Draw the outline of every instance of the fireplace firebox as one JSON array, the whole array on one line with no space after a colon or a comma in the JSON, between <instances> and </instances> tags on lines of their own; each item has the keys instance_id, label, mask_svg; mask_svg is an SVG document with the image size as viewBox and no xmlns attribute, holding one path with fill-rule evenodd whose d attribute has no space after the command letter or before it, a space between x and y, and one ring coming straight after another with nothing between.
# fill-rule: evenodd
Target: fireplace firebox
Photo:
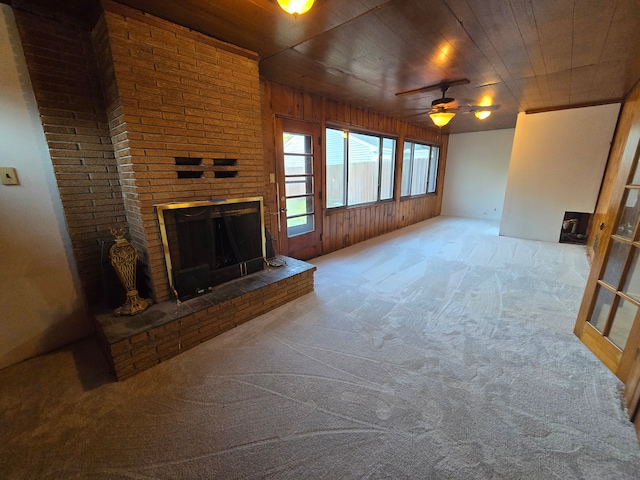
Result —
<instances>
[{"instance_id":1,"label":"fireplace firebox","mask_svg":"<svg viewBox=\"0 0 640 480\"><path fill-rule=\"evenodd\" d=\"M207 293L215 286L264 269L265 247L263 204L262 197L207 201L156 205L162 240L169 284L175 298L179 302Z\"/></svg>"}]
</instances>

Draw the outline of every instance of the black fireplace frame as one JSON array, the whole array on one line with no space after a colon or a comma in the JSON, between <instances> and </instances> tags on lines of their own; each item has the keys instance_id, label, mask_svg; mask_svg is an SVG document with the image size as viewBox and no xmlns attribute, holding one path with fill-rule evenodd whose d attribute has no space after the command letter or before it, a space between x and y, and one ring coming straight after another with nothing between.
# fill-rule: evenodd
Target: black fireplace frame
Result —
<instances>
[{"instance_id":1,"label":"black fireplace frame","mask_svg":"<svg viewBox=\"0 0 640 480\"><path fill-rule=\"evenodd\" d=\"M198 295L209 292L212 287L263 269L266 256L266 248L264 218L264 204L263 197L247 197L249 198L225 199L218 199L207 201L162 204L155 205L161 237L169 286L174 297L178 303ZM208 277L210 281L198 285L198 278L202 278L203 274L202 269L191 266L181 269L174 268L176 264L172 259L171 251L176 249L175 240L170 240L167 228L167 211L172 211L173 215L178 215L180 210L194 209L198 208L243 209L245 203L249 209L259 208L260 233L260 256L238 260L237 262L223 268L210 268ZM194 291L186 293L183 285L178 284L186 278L190 282L196 282Z\"/></svg>"}]
</instances>

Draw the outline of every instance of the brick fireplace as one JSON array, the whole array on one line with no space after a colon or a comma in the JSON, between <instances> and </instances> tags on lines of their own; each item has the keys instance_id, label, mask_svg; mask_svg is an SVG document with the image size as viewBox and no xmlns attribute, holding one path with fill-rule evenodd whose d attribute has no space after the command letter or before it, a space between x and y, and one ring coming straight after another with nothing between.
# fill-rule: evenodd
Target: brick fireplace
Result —
<instances>
[{"instance_id":1,"label":"brick fireplace","mask_svg":"<svg viewBox=\"0 0 640 480\"><path fill-rule=\"evenodd\" d=\"M263 150L260 88L256 54L107 0L103 5L106 11L92 33L104 86L110 130L116 157L130 236L148 270L147 274L154 301L161 302L171 297L155 206L172 202L191 202L265 196L266 190Z\"/></svg>"},{"instance_id":2,"label":"brick fireplace","mask_svg":"<svg viewBox=\"0 0 640 480\"><path fill-rule=\"evenodd\" d=\"M175 205L232 204L238 199L258 199L260 206L268 193L268 175L265 169L258 59L256 54L110 1L104 0L104 13L93 30L92 37L103 87L110 133L115 155L130 238L138 250L143 267L137 273L146 279L155 305L138 316L116 318L110 311L96 314L99 336L118 379L127 378L229 329L313 290L314 265L283 257L284 268L262 268L262 251L251 257L261 267L249 270L249 261L240 262L244 270L240 278L225 282L202 295L187 295L184 303L175 303L174 277L169 277L158 212ZM212 226L217 221L215 212L209 215ZM263 229L259 226L260 241L264 244ZM193 266L186 263L181 271L188 271ZM200 228L189 220L189 229Z\"/></svg>"}]
</instances>

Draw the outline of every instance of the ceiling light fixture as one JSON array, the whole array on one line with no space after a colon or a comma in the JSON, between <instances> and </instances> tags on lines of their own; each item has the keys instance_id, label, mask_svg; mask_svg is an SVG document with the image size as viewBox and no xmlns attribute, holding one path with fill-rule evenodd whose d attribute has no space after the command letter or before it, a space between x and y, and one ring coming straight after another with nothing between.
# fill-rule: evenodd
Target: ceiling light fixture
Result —
<instances>
[{"instance_id":1,"label":"ceiling light fixture","mask_svg":"<svg viewBox=\"0 0 640 480\"><path fill-rule=\"evenodd\" d=\"M492 112L488 110L477 110L473 112L476 117L477 118L481 120L485 119L490 116Z\"/></svg>"},{"instance_id":2,"label":"ceiling light fixture","mask_svg":"<svg viewBox=\"0 0 640 480\"><path fill-rule=\"evenodd\" d=\"M277 0L281 8L286 12L294 16L301 15L309 11L313 5L315 0Z\"/></svg>"},{"instance_id":3,"label":"ceiling light fixture","mask_svg":"<svg viewBox=\"0 0 640 480\"><path fill-rule=\"evenodd\" d=\"M443 127L448 124L455 115L455 113L447 112L437 112L429 114L429 115L434 124L439 127Z\"/></svg>"}]
</instances>

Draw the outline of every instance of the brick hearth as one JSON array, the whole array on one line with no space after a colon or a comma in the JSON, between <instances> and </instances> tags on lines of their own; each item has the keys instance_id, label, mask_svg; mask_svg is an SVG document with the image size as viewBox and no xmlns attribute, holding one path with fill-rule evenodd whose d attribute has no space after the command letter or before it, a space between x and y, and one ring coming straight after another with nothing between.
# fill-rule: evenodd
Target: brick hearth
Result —
<instances>
[{"instance_id":1,"label":"brick hearth","mask_svg":"<svg viewBox=\"0 0 640 480\"><path fill-rule=\"evenodd\" d=\"M286 266L275 268L269 267L264 270L224 284L214 288L211 293L183 302L179 306L174 302L164 302L154 305L140 315L124 317L115 317L112 312L101 312L95 316L98 334L106 355L112 366L118 380L123 380L175 356L211 338L312 291L316 266L287 257L278 257L286 262Z\"/></svg>"}]
</instances>

